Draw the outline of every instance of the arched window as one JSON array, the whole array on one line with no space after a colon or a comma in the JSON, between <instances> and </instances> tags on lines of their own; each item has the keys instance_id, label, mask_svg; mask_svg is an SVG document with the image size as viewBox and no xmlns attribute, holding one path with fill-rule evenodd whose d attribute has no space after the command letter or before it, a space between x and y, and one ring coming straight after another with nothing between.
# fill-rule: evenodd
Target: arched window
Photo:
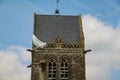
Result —
<instances>
[{"instance_id":1,"label":"arched window","mask_svg":"<svg viewBox=\"0 0 120 80\"><path fill-rule=\"evenodd\" d=\"M67 62L65 58L63 59L62 59L60 67L60 80L68 80L69 78L69 73L68 60Z\"/></svg>"},{"instance_id":2,"label":"arched window","mask_svg":"<svg viewBox=\"0 0 120 80\"><path fill-rule=\"evenodd\" d=\"M48 64L48 80L56 80L56 62L52 59L51 59Z\"/></svg>"}]
</instances>

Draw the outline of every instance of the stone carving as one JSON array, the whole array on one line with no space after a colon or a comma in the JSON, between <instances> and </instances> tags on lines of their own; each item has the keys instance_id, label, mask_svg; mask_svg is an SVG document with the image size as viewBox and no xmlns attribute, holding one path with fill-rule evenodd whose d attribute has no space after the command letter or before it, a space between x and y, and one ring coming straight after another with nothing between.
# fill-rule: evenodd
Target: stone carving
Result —
<instances>
[{"instance_id":1,"label":"stone carving","mask_svg":"<svg viewBox=\"0 0 120 80\"><path fill-rule=\"evenodd\" d=\"M71 61L70 57L66 55L63 55L59 57L59 61L61 62L65 61L63 62L67 62L70 63Z\"/></svg>"},{"instance_id":2,"label":"stone carving","mask_svg":"<svg viewBox=\"0 0 120 80\"><path fill-rule=\"evenodd\" d=\"M79 63L83 62L83 55L81 54L82 55L73 56L73 60L75 63Z\"/></svg>"},{"instance_id":3,"label":"stone carving","mask_svg":"<svg viewBox=\"0 0 120 80\"><path fill-rule=\"evenodd\" d=\"M64 42L60 36L59 34L55 39L55 41L50 43L47 43L45 47L43 48L48 49L54 48L52 49L56 48L60 48L67 49L65 48L70 49L79 49L83 48L82 43L78 42L74 43L64 43ZM40 49L41 49L41 48L40 47Z\"/></svg>"},{"instance_id":4,"label":"stone carving","mask_svg":"<svg viewBox=\"0 0 120 80\"><path fill-rule=\"evenodd\" d=\"M61 35L57 35L56 39L55 40L56 43L62 43L63 41L61 37L59 36Z\"/></svg>"},{"instance_id":5,"label":"stone carving","mask_svg":"<svg viewBox=\"0 0 120 80\"><path fill-rule=\"evenodd\" d=\"M57 56L55 55L49 55L49 60L51 60L51 59L56 62L58 61Z\"/></svg>"}]
</instances>

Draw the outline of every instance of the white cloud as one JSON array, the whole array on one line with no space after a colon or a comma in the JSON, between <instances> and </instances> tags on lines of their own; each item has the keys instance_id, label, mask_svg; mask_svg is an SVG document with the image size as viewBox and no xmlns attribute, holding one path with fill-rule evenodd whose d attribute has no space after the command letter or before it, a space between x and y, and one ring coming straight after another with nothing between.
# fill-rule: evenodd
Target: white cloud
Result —
<instances>
[{"instance_id":1,"label":"white cloud","mask_svg":"<svg viewBox=\"0 0 120 80\"><path fill-rule=\"evenodd\" d=\"M118 24L117 28L115 28L112 26L106 24L95 17L94 17L90 15L84 15L83 18L83 24L85 37L86 45L86 49L91 48L93 51L91 53L87 53L86 56L86 64L87 70L86 68L87 74L87 80L110 80L110 75L113 73L110 73L112 70L117 69L115 70L120 69L120 53L119 55L120 49L119 50L120 46L120 36L119 38L120 30L120 24Z\"/></svg>"},{"instance_id":2,"label":"white cloud","mask_svg":"<svg viewBox=\"0 0 120 80\"><path fill-rule=\"evenodd\" d=\"M0 80L30 80L30 69L27 69L27 65L31 64L30 63L30 52L29 54L26 50L26 48L18 46L12 46L8 47L8 48L4 50L5 49L0 50Z\"/></svg>"}]
</instances>

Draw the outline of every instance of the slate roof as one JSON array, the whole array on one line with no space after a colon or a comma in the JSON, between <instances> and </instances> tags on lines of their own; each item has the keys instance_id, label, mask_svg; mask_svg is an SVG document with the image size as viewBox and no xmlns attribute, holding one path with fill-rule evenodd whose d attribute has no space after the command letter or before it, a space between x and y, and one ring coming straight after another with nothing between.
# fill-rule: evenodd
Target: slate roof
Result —
<instances>
[{"instance_id":1,"label":"slate roof","mask_svg":"<svg viewBox=\"0 0 120 80\"><path fill-rule=\"evenodd\" d=\"M35 20L34 25L35 23L34 28L34 33L38 38L40 40L44 42L53 42L57 36L57 35L61 35L59 36L65 41L63 42L72 43L80 40L80 27L79 20L79 16L68 16L62 15L58 16L54 15L44 15L36 14L35 16Z\"/></svg>"}]
</instances>

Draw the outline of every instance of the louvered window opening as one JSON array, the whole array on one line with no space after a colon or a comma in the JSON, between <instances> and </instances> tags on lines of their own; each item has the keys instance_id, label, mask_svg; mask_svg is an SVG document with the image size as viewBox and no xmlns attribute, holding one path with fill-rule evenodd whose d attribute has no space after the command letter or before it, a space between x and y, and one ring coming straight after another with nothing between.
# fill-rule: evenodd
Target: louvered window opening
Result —
<instances>
[{"instance_id":1,"label":"louvered window opening","mask_svg":"<svg viewBox=\"0 0 120 80\"><path fill-rule=\"evenodd\" d=\"M49 62L49 70L48 74L49 72L48 76L48 80L56 80L56 63L54 62Z\"/></svg>"},{"instance_id":2,"label":"louvered window opening","mask_svg":"<svg viewBox=\"0 0 120 80\"><path fill-rule=\"evenodd\" d=\"M68 80L68 79L69 75L68 77L69 73L68 64L67 62L63 62L61 63L60 72L60 80Z\"/></svg>"}]
</instances>

